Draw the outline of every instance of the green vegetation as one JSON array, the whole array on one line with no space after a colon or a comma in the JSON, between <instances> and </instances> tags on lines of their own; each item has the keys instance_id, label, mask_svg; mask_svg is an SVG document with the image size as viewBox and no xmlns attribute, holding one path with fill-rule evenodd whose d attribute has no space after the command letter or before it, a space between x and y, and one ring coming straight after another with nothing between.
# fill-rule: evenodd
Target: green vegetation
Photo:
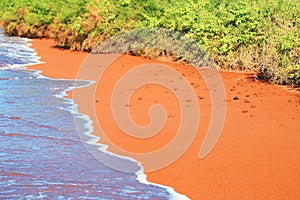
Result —
<instances>
[{"instance_id":1,"label":"green vegetation","mask_svg":"<svg viewBox=\"0 0 300 200\"><path fill-rule=\"evenodd\" d=\"M202 49L208 51L213 61L219 66L226 69L233 69L252 70L257 72L265 79L276 84L300 84L300 9L298 0L168 0L164 1L154 0L37 0L0 0L0 20L3 24L4 29L8 34L33 38L38 37L46 37L56 39L58 46L75 50L84 50L89 51L100 42L118 33L135 28L149 27L154 28L164 28L181 32L198 42ZM182 58L182 54L177 56Z\"/></svg>"}]
</instances>

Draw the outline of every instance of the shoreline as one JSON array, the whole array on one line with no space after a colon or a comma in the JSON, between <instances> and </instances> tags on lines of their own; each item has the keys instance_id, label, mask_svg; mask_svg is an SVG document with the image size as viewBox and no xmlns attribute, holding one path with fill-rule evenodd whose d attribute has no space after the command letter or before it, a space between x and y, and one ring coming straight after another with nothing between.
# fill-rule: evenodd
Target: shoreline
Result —
<instances>
[{"instance_id":1,"label":"shoreline","mask_svg":"<svg viewBox=\"0 0 300 200\"><path fill-rule=\"evenodd\" d=\"M279 86L252 81L241 77L241 73L221 71L226 91L227 111L226 119L221 137L213 151L204 159L200 160L197 156L210 120L209 95L202 82L193 76L193 71L191 67L172 63L171 66L185 75L190 82L197 86L196 93L203 98L198 101L202 117L198 133L190 148L176 162L165 168L154 172L146 173L148 181L172 187L176 192L186 195L192 199L207 198L219 199L230 198L236 199L244 197L253 198L263 197L267 198L271 196L279 197L294 198L300 195L297 187L300 183L299 171L300 167L300 149L298 145L300 141L299 130L300 126L297 120L300 116L300 99L299 94L287 90ZM27 68L41 70L43 75L52 78L74 79L81 64L89 53L75 52L53 48L54 41L45 39L33 39L31 47L35 49L41 58L47 64L39 64ZM108 112L105 108L109 99L105 99L105 95L109 94L109 88L97 88L96 97L100 102L96 105L96 119L91 118L95 123L99 120L104 122L111 130L116 130L110 119L104 119L100 116L108 116ZM123 65L128 69L137 64L153 62L147 59L127 55L112 65ZM147 107L137 103L139 99L133 99L132 104L136 105L133 111L136 115L134 119L138 120L142 124L147 122L144 112ZM134 141L127 140L122 136L117 143L126 149L130 149L132 145L139 145ZM164 144L170 135L160 138L164 143L153 141L145 150L159 147ZM148 98L146 91L136 94L144 98L146 106L154 101ZM166 130L171 130L179 120L175 117L167 122L172 123ZM152 88L151 96L160 96L162 91L158 88ZM80 112L86 114L85 105L78 103ZM120 74L116 70L111 72L111 77L117 78ZM167 109L177 111L171 103ZM231 100L235 96L240 96L238 101ZM164 96L161 101L166 100L170 96ZM118 137L112 137L114 142Z\"/></svg>"},{"instance_id":2,"label":"shoreline","mask_svg":"<svg viewBox=\"0 0 300 200\"><path fill-rule=\"evenodd\" d=\"M72 96L74 90L79 90L83 88L87 88L94 84L92 82L86 85L88 86L72 87L68 88L61 93L62 98L66 98L70 99L70 102L73 102L73 105L69 105L72 107L75 106L76 110L75 111L70 108L70 112L74 112L82 115L87 122L87 124L89 131L81 134L86 135L91 138L85 142L89 142L86 147L88 150L90 145L94 146L95 145L99 147L103 153L115 156L118 159L124 159L134 163L141 168L134 173L138 181L143 184L156 186L164 189L170 194L170 199L175 200L181 200L190 199L186 195L178 193L172 187L148 181L147 176L144 172L143 166L137 161L132 158L125 157L106 150L104 146L98 142L99 137L93 134L93 119L90 118L90 116L80 112L78 103L77 105ZM53 63L48 60L49 58L53 58L52 56L46 57L46 62L42 61L39 63L26 65L27 69L36 71L39 74L48 78L55 79L71 80L75 79L74 73L64 73L58 76L57 73L63 72L66 68L64 64L60 62L54 61ZM30 48L36 49L37 47L39 49L45 47L47 48L51 46L52 40L50 39L29 39ZM64 50L53 48L57 51L67 51L66 54L76 56L79 52L73 52L68 50ZM62 68L53 70L48 68L53 64ZM87 56L83 55L82 57L78 58L80 61ZM41 41L41 43L37 44L36 41L37 40ZM33 42L38 45L33 47ZM92 144L90 144L91 140L93 140ZM89 55L89 53L83 53L85 54ZM40 60L44 59L40 57ZM76 59L76 64L78 63Z\"/></svg>"}]
</instances>

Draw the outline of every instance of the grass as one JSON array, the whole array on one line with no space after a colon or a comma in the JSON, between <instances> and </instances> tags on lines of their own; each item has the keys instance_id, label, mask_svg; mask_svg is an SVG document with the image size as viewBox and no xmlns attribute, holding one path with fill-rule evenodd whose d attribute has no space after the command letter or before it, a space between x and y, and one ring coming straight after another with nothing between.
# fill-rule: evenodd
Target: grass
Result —
<instances>
[{"instance_id":1,"label":"grass","mask_svg":"<svg viewBox=\"0 0 300 200\"><path fill-rule=\"evenodd\" d=\"M300 84L300 8L297 0L184 0L168 0L164 1L154 0L48 0L41 1L37 0L0 0L0 19L6 32L11 35L33 38L41 37L54 38L57 42L58 46L75 50L91 51L98 43L117 34L136 28L163 28L173 31L179 31L197 42L201 49L209 53L212 60L220 67L226 69L250 70L258 73L260 77L272 83L298 85ZM135 54L141 53L151 57L161 53L155 50L141 50ZM182 59L185 55L176 55L177 59Z\"/></svg>"}]
</instances>

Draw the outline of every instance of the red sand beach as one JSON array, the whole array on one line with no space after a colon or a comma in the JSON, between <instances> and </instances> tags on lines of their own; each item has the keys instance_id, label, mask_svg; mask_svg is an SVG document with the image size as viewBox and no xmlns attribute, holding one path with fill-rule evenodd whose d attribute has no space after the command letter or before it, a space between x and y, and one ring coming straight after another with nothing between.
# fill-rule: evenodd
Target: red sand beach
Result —
<instances>
[{"instance_id":1,"label":"red sand beach","mask_svg":"<svg viewBox=\"0 0 300 200\"><path fill-rule=\"evenodd\" d=\"M173 187L178 192L186 195L192 199L298 199L300 195L300 109L300 96L298 92L279 86L254 81L244 72L220 72L225 87L227 107L225 123L220 139L211 153L202 160L197 157L210 121L210 100L209 93L202 79L198 77L195 69L186 65L157 61L173 68L185 76L193 88L198 98L198 104L202 115L196 137L188 150L176 162L158 171L147 173L149 181ZM110 108L112 83L117 81L125 72L138 65L155 62L145 58L124 55L112 64L106 75L97 87L94 106L83 98L78 101L80 112L88 114L87 107L95 106L96 116L91 116L94 122L100 123L105 132L115 133L108 136L111 141L126 150L143 152L152 151L165 145L174 135L174 129L178 128L180 110L174 97L163 88L158 86L152 86L136 91L130 101L130 111L133 120L141 126L150 122L147 113L149 108L154 102L158 102L165 106L168 116L165 126L158 135L145 141L135 140L124 134L118 128L114 122ZM89 53L73 52L54 48L55 43L51 40L37 39L32 42L38 54L46 64L35 65L30 68L42 70L44 75L54 78L63 78L74 79L82 63ZM239 100L233 100L234 96L239 96ZM100 143L106 143L106 139L102 139ZM87 87L81 90L89 90Z\"/></svg>"}]
</instances>

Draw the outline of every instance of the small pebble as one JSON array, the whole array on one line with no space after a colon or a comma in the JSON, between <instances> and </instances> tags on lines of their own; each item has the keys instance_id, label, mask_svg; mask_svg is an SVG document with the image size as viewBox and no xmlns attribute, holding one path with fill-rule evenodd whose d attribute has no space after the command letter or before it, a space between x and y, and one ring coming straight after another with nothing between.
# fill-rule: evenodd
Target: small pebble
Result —
<instances>
[{"instance_id":1,"label":"small pebble","mask_svg":"<svg viewBox=\"0 0 300 200\"><path fill-rule=\"evenodd\" d=\"M242 113L247 113L249 111L247 110L242 110Z\"/></svg>"},{"instance_id":2,"label":"small pebble","mask_svg":"<svg viewBox=\"0 0 300 200\"><path fill-rule=\"evenodd\" d=\"M238 96L234 96L233 99L234 100L239 100L239 97Z\"/></svg>"}]
</instances>

